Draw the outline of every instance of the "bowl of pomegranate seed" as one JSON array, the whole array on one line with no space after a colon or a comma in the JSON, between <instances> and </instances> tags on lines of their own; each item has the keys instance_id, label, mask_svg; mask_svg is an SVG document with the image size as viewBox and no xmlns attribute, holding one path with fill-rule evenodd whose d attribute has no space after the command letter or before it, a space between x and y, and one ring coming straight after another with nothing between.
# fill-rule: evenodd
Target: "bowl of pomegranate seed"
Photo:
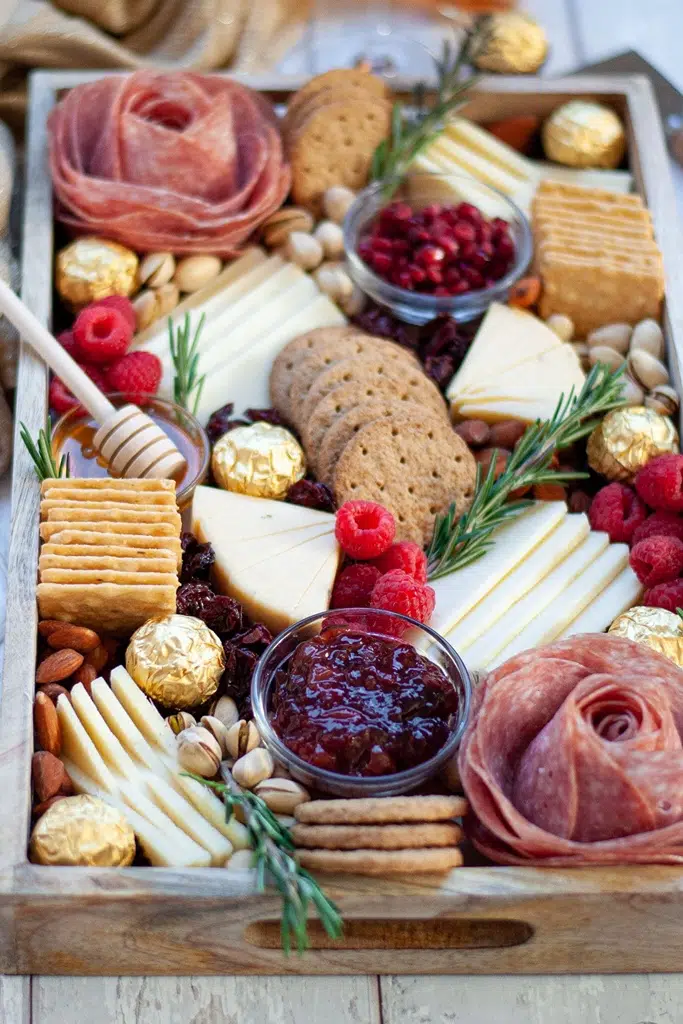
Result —
<instances>
[{"instance_id":1,"label":"bowl of pomegranate seed","mask_svg":"<svg viewBox=\"0 0 683 1024\"><path fill-rule=\"evenodd\" d=\"M525 215L509 198L491 187L462 176L420 173L406 176L388 199L386 182L376 182L359 194L348 213L344 224L345 246L350 273L357 285L377 302L389 308L400 320L421 325L445 313L462 322L481 316L493 301L505 301L510 288L525 272L532 256L532 235Z\"/></svg>"}]
</instances>

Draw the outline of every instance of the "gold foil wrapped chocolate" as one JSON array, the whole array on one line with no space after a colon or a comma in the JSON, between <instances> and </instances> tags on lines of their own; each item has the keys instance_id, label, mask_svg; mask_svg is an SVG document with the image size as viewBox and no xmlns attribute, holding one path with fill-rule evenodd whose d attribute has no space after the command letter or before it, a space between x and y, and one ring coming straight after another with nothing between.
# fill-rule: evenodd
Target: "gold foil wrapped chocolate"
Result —
<instances>
[{"instance_id":1,"label":"gold foil wrapped chocolate","mask_svg":"<svg viewBox=\"0 0 683 1024\"><path fill-rule=\"evenodd\" d=\"M164 707L175 710L182 710L200 705L213 695L216 690L225 666L223 647L218 636L199 619L191 616L172 614L152 618L138 628L131 638L126 653L126 669L143 692Z\"/></svg>"},{"instance_id":2,"label":"gold foil wrapped chocolate","mask_svg":"<svg viewBox=\"0 0 683 1024\"><path fill-rule=\"evenodd\" d=\"M251 425L238 427L224 434L215 445L212 454L212 470L215 481L223 489L256 497L282 499L292 484L303 478L306 471L305 457L302 448L289 430L262 422L257 422Z\"/></svg>"},{"instance_id":3,"label":"gold foil wrapped chocolate","mask_svg":"<svg viewBox=\"0 0 683 1024\"><path fill-rule=\"evenodd\" d=\"M545 122L542 129L543 148L548 159L569 166L580 168L616 168L622 162L626 149L626 138L623 124L615 112L602 104L581 100L573 100L558 108Z\"/></svg>"},{"instance_id":4,"label":"gold foil wrapped chocolate","mask_svg":"<svg viewBox=\"0 0 683 1024\"><path fill-rule=\"evenodd\" d=\"M548 42L543 28L531 17L525 14L512 12L490 15L482 47L475 56L474 63L479 69L502 73L535 73L545 61L548 50Z\"/></svg>"},{"instance_id":5,"label":"gold foil wrapped chocolate","mask_svg":"<svg viewBox=\"0 0 683 1024\"><path fill-rule=\"evenodd\" d=\"M643 406L633 406L611 410L590 435L587 445L588 462L593 469L610 480L625 481L632 480L638 470L653 458L663 454L679 452L679 439L677 431L671 419Z\"/></svg>"},{"instance_id":6,"label":"gold foil wrapped chocolate","mask_svg":"<svg viewBox=\"0 0 683 1024\"><path fill-rule=\"evenodd\" d=\"M136 846L134 832L123 813L100 799L86 795L63 798L55 803L40 817L33 830L30 841L30 858L35 863L49 865L107 867L121 867L130 865L134 859Z\"/></svg>"},{"instance_id":7,"label":"gold foil wrapped chocolate","mask_svg":"<svg viewBox=\"0 0 683 1024\"><path fill-rule=\"evenodd\" d=\"M56 258L56 288L62 299L73 308L77 309L93 301L113 295L129 296L135 291L139 258L134 252L117 243L93 236L87 236L76 240L60 251Z\"/></svg>"},{"instance_id":8,"label":"gold foil wrapped chocolate","mask_svg":"<svg viewBox=\"0 0 683 1024\"><path fill-rule=\"evenodd\" d=\"M680 616L665 609L643 606L636 606L615 619L608 632L617 636L621 636L648 647L668 658L683 669L683 620Z\"/></svg>"}]
</instances>

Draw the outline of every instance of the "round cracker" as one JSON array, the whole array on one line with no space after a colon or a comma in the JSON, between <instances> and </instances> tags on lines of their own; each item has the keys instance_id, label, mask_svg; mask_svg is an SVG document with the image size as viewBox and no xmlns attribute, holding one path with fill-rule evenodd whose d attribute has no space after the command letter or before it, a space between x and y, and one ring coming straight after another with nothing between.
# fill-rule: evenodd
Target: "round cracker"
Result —
<instances>
[{"instance_id":1,"label":"round cracker","mask_svg":"<svg viewBox=\"0 0 683 1024\"><path fill-rule=\"evenodd\" d=\"M312 78L296 92L289 102L285 119L310 98L319 92L334 89L345 89L351 87L363 90L369 96L381 99L388 98L389 88L385 80L360 69L341 68L328 71Z\"/></svg>"},{"instance_id":2,"label":"round cracker","mask_svg":"<svg viewBox=\"0 0 683 1024\"><path fill-rule=\"evenodd\" d=\"M361 849L384 850L412 849L430 847L451 847L457 845L462 839L462 829L454 823L428 823L373 825L317 825L297 824L292 827L291 834L296 846L300 847L345 850L356 850Z\"/></svg>"},{"instance_id":3,"label":"round cracker","mask_svg":"<svg viewBox=\"0 0 683 1024\"><path fill-rule=\"evenodd\" d=\"M331 102L349 101L354 102L359 99L369 99L381 104L389 102L384 96L377 96L368 90L365 84L349 83L326 87L304 97L294 96L289 105L281 125L283 134L287 140L300 127L312 112L322 106Z\"/></svg>"},{"instance_id":4,"label":"round cracker","mask_svg":"<svg viewBox=\"0 0 683 1024\"><path fill-rule=\"evenodd\" d=\"M297 850L297 858L301 866L307 870L314 871L379 876L387 874L442 874L463 864L462 852L457 847L442 848L399 850L373 850L367 849L347 850L303 849Z\"/></svg>"},{"instance_id":5,"label":"round cracker","mask_svg":"<svg viewBox=\"0 0 683 1024\"><path fill-rule=\"evenodd\" d=\"M372 422L361 428L347 444L340 455L334 474L333 488L338 506L349 500L367 500L377 502L388 508L396 518L396 541L409 540L425 546L430 541L436 517L455 501L457 515L469 509L473 497L476 475L476 461L465 443L448 423L436 422L434 418L396 413L390 417Z\"/></svg>"},{"instance_id":6,"label":"round cracker","mask_svg":"<svg viewBox=\"0 0 683 1024\"><path fill-rule=\"evenodd\" d=\"M395 797L346 799L324 799L309 801L297 806L294 813L298 822L310 824L382 824L445 821L464 816L468 809L467 801L462 796L442 795L396 796Z\"/></svg>"},{"instance_id":7,"label":"round cracker","mask_svg":"<svg viewBox=\"0 0 683 1024\"><path fill-rule=\"evenodd\" d=\"M380 397L381 386L375 385L367 388L368 401L345 408L348 402L337 402L336 407L339 411L326 430L320 441L315 454L316 473L319 480L331 486L337 461L344 448L358 430L374 420L389 416L398 411L420 414L420 407L409 398L397 401L393 385L385 397ZM318 405L309 423L313 422L317 413L329 399L338 395L342 388L337 388Z\"/></svg>"},{"instance_id":8,"label":"round cracker","mask_svg":"<svg viewBox=\"0 0 683 1024\"><path fill-rule=\"evenodd\" d=\"M273 405L285 418L289 419L288 399L289 391L292 381L292 372L297 361L311 353L319 345L362 333L356 328L344 325L315 328L293 339L281 350L275 359L271 370L269 382L270 398Z\"/></svg>"}]
</instances>

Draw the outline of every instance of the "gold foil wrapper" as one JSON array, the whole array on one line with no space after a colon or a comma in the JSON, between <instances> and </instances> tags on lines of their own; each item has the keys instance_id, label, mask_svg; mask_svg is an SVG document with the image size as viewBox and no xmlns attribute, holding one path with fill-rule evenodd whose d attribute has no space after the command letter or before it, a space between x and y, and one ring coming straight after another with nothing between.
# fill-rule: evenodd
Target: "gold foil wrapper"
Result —
<instances>
[{"instance_id":1,"label":"gold foil wrapper","mask_svg":"<svg viewBox=\"0 0 683 1024\"><path fill-rule=\"evenodd\" d=\"M649 648L666 657L683 669L683 620L680 616L665 609L643 606L636 606L618 617L611 625L608 632L615 635L624 637Z\"/></svg>"},{"instance_id":2,"label":"gold foil wrapper","mask_svg":"<svg viewBox=\"0 0 683 1024\"><path fill-rule=\"evenodd\" d=\"M548 50L548 40L542 27L531 17L521 13L510 12L491 15L489 19L483 47L474 58L475 65L480 69L501 73L535 73L545 61Z\"/></svg>"},{"instance_id":3,"label":"gold foil wrapper","mask_svg":"<svg viewBox=\"0 0 683 1024\"><path fill-rule=\"evenodd\" d=\"M56 258L56 288L62 299L73 308L77 309L93 301L113 295L130 296L136 288L138 259L134 252L117 243L93 236L87 236L76 240L60 251Z\"/></svg>"},{"instance_id":4,"label":"gold foil wrapper","mask_svg":"<svg viewBox=\"0 0 683 1024\"><path fill-rule=\"evenodd\" d=\"M126 669L138 686L146 695L166 708L177 710L187 709L201 704L214 694L225 667L223 647L218 636L199 619L191 616L173 614L151 618L132 634L126 653Z\"/></svg>"},{"instance_id":5,"label":"gold foil wrapper","mask_svg":"<svg viewBox=\"0 0 683 1024\"><path fill-rule=\"evenodd\" d=\"M238 427L224 434L215 445L212 454L212 470L215 481L223 489L256 497L275 499L283 499L291 485L304 477L306 468L304 452L292 433L284 428L270 425L264 422L257 422L251 425Z\"/></svg>"},{"instance_id":6,"label":"gold foil wrapper","mask_svg":"<svg viewBox=\"0 0 683 1024\"><path fill-rule=\"evenodd\" d=\"M634 406L611 410L590 435L587 445L588 462L593 469L610 480L631 481L638 471L655 456L679 452L679 439L677 431L671 419L643 406Z\"/></svg>"},{"instance_id":7,"label":"gold foil wrapper","mask_svg":"<svg viewBox=\"0 0 683 1024\"><path fill-rule=\"evenodd\" d=\"M616 168L622 162L626 149L626 138L623 124L617 114L609 108L597 103L580 100L573 100L561 106L545 121L542 131L543 146L547 157L561 164L579 168Z\"/></svg>"},{"instance_id":8,"label":"gold foil wrapper","mask_svg":"<svg viewBox=\"0 0 683 1024\"><path fill-rule=\"evenodd\" d=\"M64 798L51 806L39 819L32 832L30 842L30 855L32 862L47 865L109 867L121 867L130 865L134 859L136 847L134 832L123 813L99 799L85 795Z\"/></svg>"}]
</instances>

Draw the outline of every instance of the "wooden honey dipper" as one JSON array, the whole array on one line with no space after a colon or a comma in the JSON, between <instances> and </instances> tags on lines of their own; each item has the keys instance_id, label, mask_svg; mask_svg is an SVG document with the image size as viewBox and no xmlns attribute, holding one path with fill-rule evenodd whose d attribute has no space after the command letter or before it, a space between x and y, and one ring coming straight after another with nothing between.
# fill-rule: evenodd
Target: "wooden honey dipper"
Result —
<instances>
[{"instance_id":1,"label":"wooden honey dipper","mask_svg":"<svg viewBox=\"0 0 683 1024\"><path fill-rule=\"evenodd\" d=\"M187 461L166 433L145 413L132 403L119 408L115 407L5 282L0 279L0 310L16 328L21 336L48 365L100 425L93 439L93 443L115 475L130 478L150 477L171 478Z\"/></svg>"}]
</instances>

